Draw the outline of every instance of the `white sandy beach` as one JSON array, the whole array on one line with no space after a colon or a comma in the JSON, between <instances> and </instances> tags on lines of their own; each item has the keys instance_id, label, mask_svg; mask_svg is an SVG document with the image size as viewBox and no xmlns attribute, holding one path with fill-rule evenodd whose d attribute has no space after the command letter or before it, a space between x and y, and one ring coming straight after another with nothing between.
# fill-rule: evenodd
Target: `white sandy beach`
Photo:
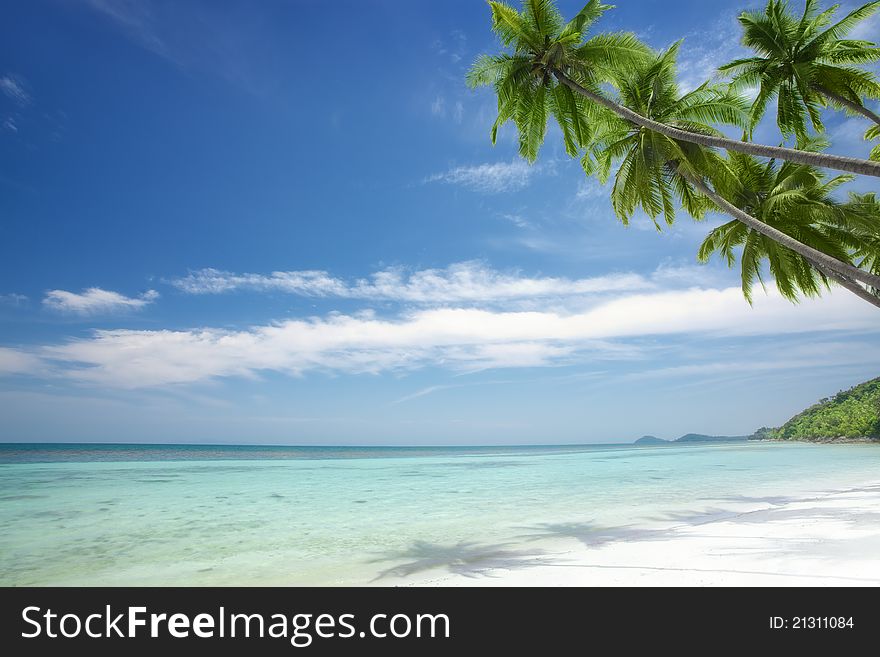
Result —
<instances>
[{"instance_id":1,"label":"white sandy beach","mask_svg":"<svg viewBox=\"0 0 880 657\"><path fill-rule=\"evenodd\" d=\"M828 586L880 586L880 482L874 481L858 487L800 496L741 500L664 522L602 530L588 528L580 531L577 525L560 528L558 539L529 541L481 551L478 547L466 548L458 559L453 553L447 562L406 574L383 578L378 585L452 586Z\"/></svg>"}]
</instances>

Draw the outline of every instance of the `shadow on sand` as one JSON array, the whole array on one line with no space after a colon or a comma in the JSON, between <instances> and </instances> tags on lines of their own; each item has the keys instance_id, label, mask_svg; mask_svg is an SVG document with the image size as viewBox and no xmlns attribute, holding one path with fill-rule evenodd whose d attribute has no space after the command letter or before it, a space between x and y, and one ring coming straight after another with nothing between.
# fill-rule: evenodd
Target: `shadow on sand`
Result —
<instances>
[{"instance_id":1,"label":"shadow on sand","mask_svg":"<svg viewBox=\"0 0 880 657\"><path fill-rule=\"evenodd\" d=\"M485 544L466 542L445 545L416 540L410 547L402 551L388 552L369 563L402 562L379 573L376 580L388 577L404 577L429 570L440 569L446 572L471 577L490 576L492 570L506 570L545 564L549 560L542 551L510 549L510 544Z\"/></svg>"},{"instance_id":2,"label":"shadow on sand","mask_svg":"<svg viewBox=\"0 0 880 657\"><path fill-rule=\"evenodd\" d=\"M486 544L465 541L454 544L437 544L418 540L405 550L385 553L370 563L398 563L379 573L374 581L389 577L404 577L431 570L468 577L490 577L502 575L493 572L541 566L558 566L575 565L564 558L564 554L524 548L524 542L556 538L575 539L587 548L594 549L620 542L661 541L683 536L726 539L722 536L693 532L694 528L718 522L754 525L758 531L752 536L737 535L737 539L758 541L756 545L739 545L712 551L719 556L749 553L764 555L803 555L819 560L839 558L841 554L863 555L872 545L870 537L811 538L799 537L769 539L760 533L760 526L767 522L806 524L818 520L835 520L847 525L880 524L880 512L817 507L789 508L789 504L814 500L779 496L757 497L738 496L713 500L718 501L769 505L761 509L741 511L711 507L699 511L669 513L652 519L666 523L660 527L641 527L636 525L604 526L592 521L536 524L519 528L526 531L508 543ZM602 565L596 564L576 564L583 568L705 572L696 568L661 567L653 564ZM863 579L843 576L712 569L706 573L754 574L864 581ZM872 490L875 486L851 491L835 491L838 495Z\"/></svg>"},{"instance_id":3,"label":"shadow on sand","mask_svg":"<svg viewBox=\"0 0 880 657\"><path fill-rule=\"evenodd\" d=\"M603 526L590 522L571 522L567 523L543 523L536 525L523 527L530 532L518 537L526 540L541 540L549 538L574 538L589 548L596 548L617 542L662 540L670 537L671 530L666 528L660 529L641 528L633 525L612 527Z\"/></svg>"}]
</instances>

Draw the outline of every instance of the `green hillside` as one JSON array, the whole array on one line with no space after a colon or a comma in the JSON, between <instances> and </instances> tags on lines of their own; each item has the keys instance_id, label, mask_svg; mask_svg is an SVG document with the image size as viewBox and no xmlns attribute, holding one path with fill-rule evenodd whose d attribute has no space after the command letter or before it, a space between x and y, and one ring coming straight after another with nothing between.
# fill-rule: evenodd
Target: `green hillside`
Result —
<instances>
[{"instance_id":1,"label":"green hillside","mask_svg":"<svg viewBox=\"0 0 880 657\"><path fill-rule=\"evenodd\" d=\"M775 438L787 440L815 440L841 438L853 439L858 438L869 438L880 439L880 378L876 378L839 393L830 398L824 399L792 418L780 428L769 432Z\"/></svg>"}]
</instances>

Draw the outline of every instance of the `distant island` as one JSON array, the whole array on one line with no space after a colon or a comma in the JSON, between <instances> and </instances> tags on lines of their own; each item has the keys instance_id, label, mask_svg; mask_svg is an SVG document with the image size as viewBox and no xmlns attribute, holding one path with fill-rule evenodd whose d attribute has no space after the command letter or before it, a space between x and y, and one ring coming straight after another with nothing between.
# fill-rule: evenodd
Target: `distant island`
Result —
<instances>
[{"instance_id":1,"label":"distant island","mask_svg":"<svg viewBox=\"0 0 880 657\"><path fill-rule=\"evenodd\" d=\"M635 441L634 445L657 445L683 443L724 442L737 441L745 441L751 438L751 436L719 436L693 433L689 433L673 440L666 440L650 435L644 436Z\"/></svg>"},{"instance_id":2,"label":"distant island","mask_svg":"<svg viewBox=\"0 0 880 657\"><path fill-rule=\"evenodd\" d=\"M750 436L719 436L690 433L673 440L665 440L648 434L636 440L634 444L643 446L688 443L723 442L753 440L828 442L869 442L880 441L880 376L838 393L832 397L824 399L793 417L779 428L763 427Z\"/></svg>"},{"instance_id":3,"label":"distant island","mask_svg":"<svg viewBox=\"0 0 880 657\"><path fill-rule=\"evenodd\" d=\"M634 444L639 445L650 445L667 444L671 441L664 440L652 435L646 435L636 440Z\"/></svg>"},{"instance_id":4,"label":"distant island","mask_svg":"<svg viewBox=\"0 0 880 657\"><path fill-rule=\"evenodd\" d=\"M880 378L875 378L838 393L832 397L824 399L793 417L779 428L762 427L749 439L756 440L776 440L822 442L867 442L880 441Z\"/></svg>"}]
</instances>

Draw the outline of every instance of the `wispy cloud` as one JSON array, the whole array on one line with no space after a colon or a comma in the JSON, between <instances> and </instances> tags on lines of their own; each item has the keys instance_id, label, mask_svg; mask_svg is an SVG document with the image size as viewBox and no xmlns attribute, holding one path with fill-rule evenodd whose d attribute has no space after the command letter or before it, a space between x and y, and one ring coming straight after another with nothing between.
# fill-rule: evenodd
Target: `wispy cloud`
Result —
<instances>
[{"instance_id":1,"label":"wispy cloud","mask_svg":"<svg viewBox=\"0 0 880 657\"><path fill-rule=\"evenodd\" d=\"M707 30L690 34L686 38L678 57L679 83L683 91L691 91L708 80L719 81L718 67L734 59L748 55L749 51L740 44L741 28L734 15L726 15Z\"/></svg>"},{"instance_id":2,"label":"wispy cloud","mask_svg":"<svg viewBox=\"0 0 880 657\"><path fill-rule=\"evenodd\" d=\"M878 34L880 34L880 14L875 13L866 19L857 24L848 34L846 38L861 40L866 40L876 43L878 40ZM836 17L838 20L851 10L856 6L846 6L841 9ZM863 3L858 1L857 6Z\"/></svg>"},{"instance_id":3,"label":"wispy cloud","mask_svg":"<svg viewBox=\"0 0 880 657\"><path fill-rule=\"evenodd\" d=\"M0 78L0 91L21 106L29 105L32 101L32 97L25 87L25 83L21 77L11 73L8 73Z\"/></svg>"},{"instance_id":4,"label":"wispy cloud","mask_svg":"<svg viewBox=\"0 0 880 657\"><path fill-rule=\"evenodd\" d=\"M871 124L860 117L847 117L829 125L826 135L831 142L833 152L846 153L853 156L867 158L876 141L869 141L864 139L864 133ZM876 185L858 178L850 188L863 189L867 191L876 191Z\"/></svg>"},{"instance_id":5,"label":"wispy cloud","mask_svg":"<svg viewBox=\"0 0 880 657\"><path fill-rule=\"evenodd\" d=\"M267 18L248 3L225 5L209 2L162 2L158 0L81 0L82 4L133 43L184 70L205 72L222 77L232 84L250 93L261 95L271 92L277 85L275 62L262 55L268 32Z\"/></svg>"},{"instance_id":6,"label":"wispy cloud","mask_svg":"<svg viewBox=\"0 0 880 657\"><path fill-rule=\"evenodd\" d=\"M462 186L473 191L493 194L519 190L527 187L532 178L541 168L537 165L531 165L520 159L515 159L510 162L487 163L476 165L455 167L445 172L435 174L426 178L425 183L438 182Z\"/></svg>"},{"instance_id":7,"label":"wispy cloud","mask_svg":"<svg viewBox=\"0 0 880 657\"><path fill-rule=\"evenodd\" d=\"M28 296L16 293L9 293L7 294L0 294L0 304L6 305L19 306L24 305L28 300Z\"/></svg>"},{"instance_id":8,"label":"wispy cloud","mask_svg":"<svg viewBox=\"0 0 880 657\"><path fill-rule=\"evenodd\" d=\"M649 289L655 286L649 279L634 273L610 274L591 278L537 277L524 276L517 272L500 272L479 262L469 261L451 265L445 268L410 271L400 268L385 269L374 273L368 278L349 281L334 277L324 271L300 271L274 272L268 275L249 273L239 274L212 269L202 269L170 282L180 290L193 294L216 294L240 290L277 291L304 296L396 301L421 304L439 304L473 302L490 302L585 295Z\"/></svg>"},{"instance_id":9,"label":"wispy cloud","mask_svg":"<svg viewBox=\"0 0 880 657\"><path fill-rule=\"evenodd\" d=\"M516 381L510 380L490 380L488 381L480 381L465 383L436 385L425 387L390 402L391 405L395 405L430 395L434 393L449 390L478 386L511 384Z\"/></svg>"},{"instance_id":10,"label":"wispy cloud","mask_svg":"<svg viewBox=\"0 0 880 657\"><path fill-rule=\"evenodd\" d=\"M874 365L880 365L880 353L870 342L855 340L841 342L830 340L815 340L805 344L794 344L781 351L777 348L753 349L748 358L732 358L650 369L623 375L621 380L635 380L683 378L701 380L708 376L717 376L728 380L735 375L762 374L774 374L791 370L807 370L814 371L820 368Z\"/></svg>"},{"instance_id":11,"label":"wispy cloud","mask_svg":"<svg viewBox=\"0 0 880 657\"><path fill-rule=\"evenodd\" d=\"M279 291L304 296L325 297L330 296L345 297L350 295L350 287L342 280L331 276L328 272L307 270L299 271L282 271L265 274L244 273L240 274L209 268L204 268L190 273L185 277L169 280L171 284L184 292L192 294L217 294L243 290L268 291Z\"/></svg>"},{"instance_id":12,"label":"wispy cloud","mask_svg":"<svg viewBox=\"0 0 880 657\"><path fill-rule=\"evenodd\" d=\"M47 293L43 301L44 306L56 311L81 315L91 315L112 312L122 310L138 310L155 301L160 295L154 290L149 290L138 297L128 297L117 292L105 290L95 287L84 290L82 293L75 293L63 290L52 290Z\"/></svg>"},{"instance_id":13,"label":"wispy cloud","mask_svg":"<svg viewBox=\"0 0 880 657\"><path fill-rule=\"evenodd\" d=\"M363 373L403 371L432 366L456 371L569 365L578 362L632 358L633 340L657 336L698 336L702 339L714 337L776 336L828 331L876 331L876 311L850 296L841 294L805 301L796 308L775 293L757 299L754 309L745 302L738 288L694 289L623 295L610 301L599 301L583 312L567 313L548 311L510 312L471 308L433 308L382 318L369 314L350 315L333 313L321 318L289 320L235 331L212 328L184 330L99 330L90 337L16 353L38 359L59 376L98 385L131 388L193 383L224 377L254 377L265 371L299 375L312 371Z\"/></svg>"},{"instance_id":14,"label":"wispy cloud","mask_svg":"<svg viewBox=\"0 0 880 657\"><path fill-rule=\"evenodd\" d=\"M462 101L458 100L448 104L446 97L442 95L437 95L431 104L431 113L434 117L441 118L446 118L448 115L455 123L460 124L464 117L464 106Z\"/></svg>"},{"instance_id":15,"label":"wispy cloud","mask_svg":"<svg viewBox=\"0 0 880 657\"><path fill-rule=\"evenodd\" d=\"M453 65L461 62L467 50L467 37L461 30L452 30L446 38L442 39L438 39L433 42L432 48L437 55L447 57Z\"/></svg>"},{"instance_id":16,"label":"wispy cloud","mask_svg":"<svg viewBox=\"0 0 880 657\"><path fill-rule=\"evenodd\" d=\"M610 198L610 194L612 183L609 182L603 185L599 181L592 177L588 177L580 181L575 195L575 199L581 201L591 201L597 199L606 199Z\"/></svg>"},{"instance_id":17,"label":"wispy cloud","mask_svg":"<svg viewBox=\"0 0 880 657\"><path fill-rule=\"evenodd\" d=\"M454 121L459 124L461 123L464 117L464 104L460 101L456 101L453 107L451 115Z\"/></svg>"},{"instance_id":18,"label":"wispy cloud","mask_svg":"<svg viewBox=\"0 0 880 657\"><path fill-rule=\"evenodd\" d=\"M532 229L535 227L533 223L520 214L516 213L506 213L500 215L502 219L511 223L518 228L523 229Z\"/></svg>"},{"instance_id":19,"label":"wispy cloud","mask_svg":"<svg viewBox=\"0 0 880 657\"><path fill-rule=\"evenodd\" d=\"M148 50L168 59L174 59L165 41L160 37L156 18L153 11L151 2L140 0L86 0L86 4L112 21L122 29L126 34L140 45Z\"/></svg>"},{"instance_id":20,"label":"wispy cloud","mask_svg":"<svg viewBox=\"0 0 880 657\"><path fill-rule=\"evenodd\" d=\"M37 374L43 370L43 361L36 355L25 351L0 347L0 375L25 374Z\"/></svg>"}]
</instances>

